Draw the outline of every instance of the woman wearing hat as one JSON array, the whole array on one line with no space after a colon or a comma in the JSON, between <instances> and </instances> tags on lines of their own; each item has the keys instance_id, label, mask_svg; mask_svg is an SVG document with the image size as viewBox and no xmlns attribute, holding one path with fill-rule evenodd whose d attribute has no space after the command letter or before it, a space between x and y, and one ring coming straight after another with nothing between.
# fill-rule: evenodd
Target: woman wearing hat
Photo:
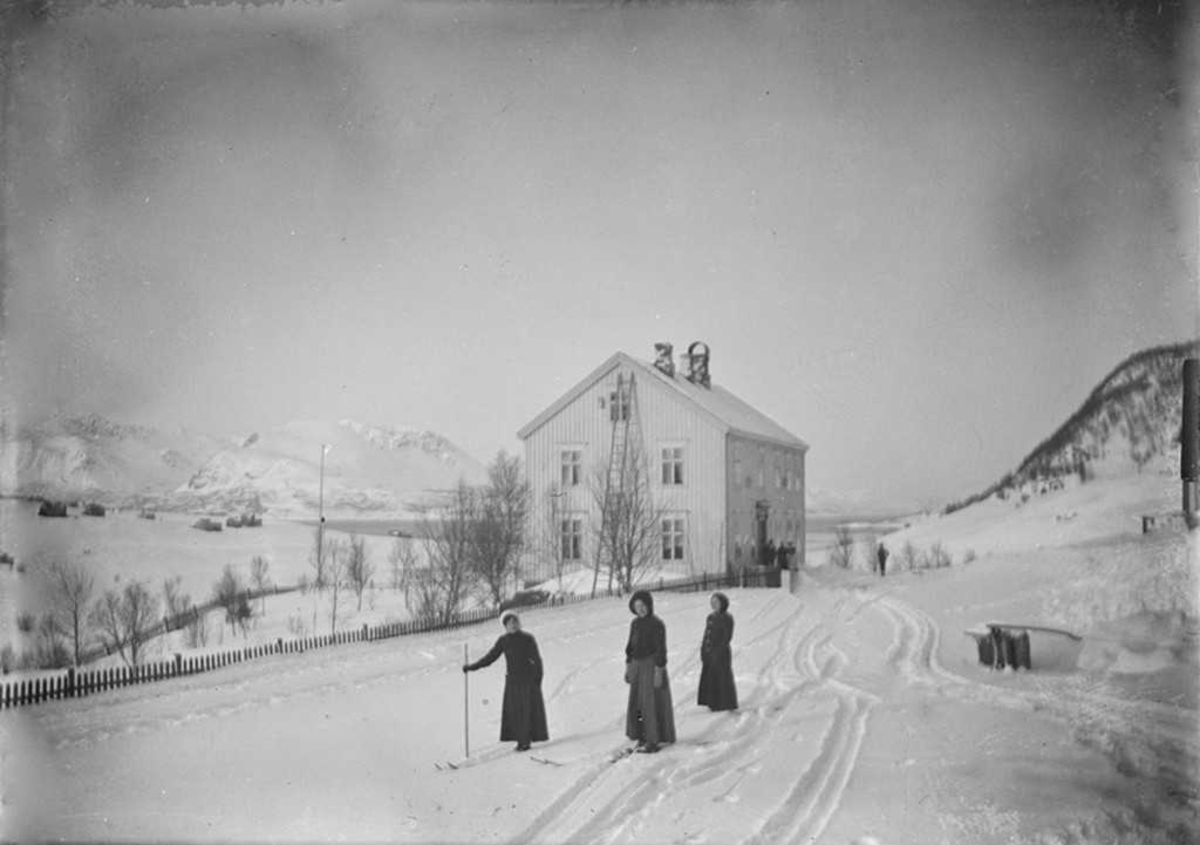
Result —
<instances>
[{"instance_id":1,"label":"woman wearing hat","mask_svg":"<svg viewBox=\"0 0 1200 845\"><path fill-rule=\"evenodd\" d=\"M630 685L627 709L626 734L629 739L638 741L638 752L651 753L658 751L660 743L673 743L676 739L672 698L666 671L667 654L665 625L653 612L653 599L649 591L639 590L632 595L629 606L635 617L631 622L629 637L626 648L626 682Z\"/></svg>"},{"instance_id":2,"label":"woman wearing hat","mask_svg":"<svg viewBox=\"0 0 1200 845\"><path fill-rule=\"evenodd\" d=\"M734 618L728 613L729 599L722 593L718 592L713 594L710 600L712 611L708 616L700 650L702 668L698 691L698 704L709 707L713 711L736 710L738 706L737 695L731 664L731 644L734 628Z\"/></svg>"},{"instance_id":3,"label":"woman wearing hat","mask_svg":"<svg viewBox=\"0 0 1200 845\"><path fill-rule=\"evenodd\" d=\"M543 667L535 637L521 629L519 617L512 612L503 614L501 620L506 630L488 653L473 663L462 665L463 672L473 671L493 664L503 653L507 666L503 702L500 741L516 741L516 751L528 751L532 741L545 741L549 738L541 686Z\"/></svg>"}]
</instances>

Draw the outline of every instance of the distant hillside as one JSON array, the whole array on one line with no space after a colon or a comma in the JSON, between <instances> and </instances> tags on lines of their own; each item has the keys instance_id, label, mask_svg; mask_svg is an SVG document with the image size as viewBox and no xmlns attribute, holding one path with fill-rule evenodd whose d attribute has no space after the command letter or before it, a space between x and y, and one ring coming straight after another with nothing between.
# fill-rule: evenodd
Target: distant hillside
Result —
<instances>
[{"instance_id":1,"label":"distant hillside","mask_svg":"<svg viewBox=\"0 0 1200 845\"><path fill-rule=\"evenodd\" d=\"M234 510L268 511L289 516L316 515L320 499L321 444L331 446L325 458L323 499L325 514L347 517L370 515L389 516L406 514L432 491L453 487L460 479L480 484L487 474L480 463L437 433L401 427L380 427L345 420L335 423L303 421L248 436L241 445L218 451L168 498L173 505L191 511L228 512Z\"/></svg>"},{"instance_id":2,"label":"distant hillside","mask_svg":"<svg viewBox=\"0 0 1200 845\"><path fill-rule=\"evenodd\" d=\"M331 444L325 463L324 501L326 513L343 517L404 515L431 490L451 487L461 478L478 483L486 474L480 463L437 433L401 427L372 426L348 420L337 422L298 422L233 440L181 430L170 431L113 422L94 415L82 417L62 417L7 433L0 445L0 495L77 500L95 500L111 505L179 511L221 513L252 511L284 516L316 514L319 496L321 444Z\"/></svg>"},{"instance_id":3,"label":"distant hillside","mask_svg":"<svg viewBox=\"0 0 1200 845\"><path fill-rule=\"evenodd\" d=\"M3 457L0 485L1 495L66 499L95 499L115 504L137 494L163 494L181 485L210 456L225 445L221 439L185 430L168 431L114 422L97 415L58 417L6 432L0 446Z\"/></svg>"},{"instance_id":4,"label":"distant hillside","mask_svg":"<svg viewBox=\"0 0 1200 845\"><path fill-rule=\"evenodd\" d=\"M1200 341L1151 348L1131 355L1102 380L1070 418L1036 448L1015 469L983 491L946 507L946 514L994 496L1004 500L1015 497L1020 501L1062 488L1073 480L1082 484L1096 477L1138 473L1152 463L1159 465L1178 453L1182 404L1182 361L1200 353Z\"/></svg>"}]
</instances>

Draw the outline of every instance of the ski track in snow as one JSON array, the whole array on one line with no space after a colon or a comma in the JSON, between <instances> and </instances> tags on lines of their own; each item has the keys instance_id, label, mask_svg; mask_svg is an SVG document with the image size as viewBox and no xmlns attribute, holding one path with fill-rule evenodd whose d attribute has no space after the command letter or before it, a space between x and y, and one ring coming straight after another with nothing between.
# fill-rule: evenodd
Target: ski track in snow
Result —
<instances>
[{"instance_id":1,"label":"ski track in snow","mask_svg":"<svg viewBox=\"0 0 1200 845\"><path fill-rule=\"evenodd\" d=\"M720 720L700 744L687 741L687 716L680 720L680 742L663 750L658 758L638 758L630 763L613 763L610 756L590 766L564 789L556 800L510 842L568 842L598 845L637 840L649 818L677 804L686 806L687 796L699 787L728 780L729 784L710 799L713 803L738 802L737 788L778 742L771 727L779 723L791 704L819 690L836 697L836 709L821 738L818 753L787 787L775 807L743 843L810 842L818 837L834 814L853 771L871 707L879 700L873 695L836 679L847 658L832 644L833 630L848 598L844 598L818 620L806 618L803 605L793 600L793 612L741 646L743 653L773 639L771 652L758 670L752 690L743 699L740 712ZM761 619L781 606L775 602L758 615ZM694 696L676 698L676 710L687 701ZM703 842L703 836L691 836L688 842Z\"/></svg>"},{"instance_id":2,"label":"ski track in snow","mask_svg":"<svg viewBox=\"0 0 1200 845\"><path fill-rule=\"evenodd\" d=\"M763 806L751 825L730 838L740 845L817 842L835 815L854 773L879 690L901 683L922 693L977 705L1050 715L1074 727L1078 740L1173 774L1194 772L1199 761L1196 714L1182 707L1121 697L1096 679L1078 675L965 677L944 667L939 660L940 628L927 613L882 589L831 589L794 596L782 592L770 597L737 629L749 639L736 641L740 711L712 714L695 708L699 650L674 642L671 671L679 741L656 755L625 755L629 741L597 749L597 738L623 733L624 711L537 750L556 773L553 800L507 840L513 843L567 842L603 845L641 841L674 823L673 840L698 845L714 834L702 826L694 834L679 826L687 815L721 814L750 799ZM303 655L282 655L174 681L98 694L80 703L46 703L37 713L59 750L85 749L112 739L173 728L206 719L223 719L249 710L283 708L298 701L458 674L462 639L488 640L491 636L475 628L423 636L419 646L403 638L323 649ZM549 689L546 702L570 703L618 681L627 616L586 617L585 628L569 607L549 609L531 625L555 652L554 662L595 638L612 639L614 647L571 666ZM503 743L442 768L448 773L512 757ZM887 647L873 653L862 644L864 614L887 625ZM486 718L486 731L499 725L498 711ZM555 750L577 749L573 757L557 757ZM780 772L780 755L791 755Z\"/></svg>"}]
</instances>

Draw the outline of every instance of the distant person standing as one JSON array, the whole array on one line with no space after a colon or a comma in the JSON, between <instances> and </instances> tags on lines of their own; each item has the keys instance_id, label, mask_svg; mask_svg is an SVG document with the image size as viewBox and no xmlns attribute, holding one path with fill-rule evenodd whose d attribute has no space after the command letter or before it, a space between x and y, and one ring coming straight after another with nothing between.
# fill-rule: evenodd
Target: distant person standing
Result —
<instances>
[{"instance_id":1,"label":"distant person standing","mask_svg":"<svg viewBox=\"0 0 1200 845\"><path fill-rule=\"evenodd\" d=\"M731 665L731 641L734 629L734 619L728 612L729 600L723 593L717 592L709 599L712 612L708 615L700 649L702 668L697 697L697 703L714 711L736 710L738 706L736 687Z\"/></svg>"},{"instance_id":2,"label":"distant person standing","mask_svg":"<svg viewBox=\"0 0 1200 845\"><path fill-rule=\"evenodd\" d=\"M762 566L771 566L775 563L776 551L776 545L774 539L768 539L763 552Z\"/></svg>"},{"instance_id":3,"label":"distant person standing","mask_svg":"<svg viewBox=\"0 0 1200 845\"><path fill-rule=\"evenodd\" d=\"M533 741L546 741L548 737L547 721L541 687L543 667L535 637L521 630L519 616L510 612L501 617L506 631L487 654L473 663L462 665L463 672L470 672L491 665L503 654L506 660L507 670L503 698L500 741L516 741L516 751L528 751Z\"/></svg>"},{"instance_id":4,"label":"distant person standing","mask_svg":"<svg viewBox=\"0 0 1200 845\"><path fill-rule=\"evenodd\" d=\"M886 563L890 553L882 542L878 544L877 554L879 577L884 577L886 573Z\"/></svg>"},{"instance_id":5,"label":"distant person standing","mask_svg":"<svg viewBox=\"0 0 1200 845\"><path fill-rule=\"evenodd\" d=\"M637 751L641 753L656 753L661 743L673 743L676 739L672 698L666 670L667 657L666 630L663 621L653 613L653 599L649 591L639 590L631 596L629 607L635 618L631 621L626 650L626 664L625 679L629 686L626 720L626 737L638 742Z\"/></svg>"},{"instance_id":6,"label":"distant person standing","mask_svg":"<svg viewBox=\"0 0 1200 845\"><path fill-rule=\"evenodd\" d=\"M775 563L778 568L782 570L788 569L788 548L786 542L780 542L775 553Z\"/></svg>"}]
</instances>

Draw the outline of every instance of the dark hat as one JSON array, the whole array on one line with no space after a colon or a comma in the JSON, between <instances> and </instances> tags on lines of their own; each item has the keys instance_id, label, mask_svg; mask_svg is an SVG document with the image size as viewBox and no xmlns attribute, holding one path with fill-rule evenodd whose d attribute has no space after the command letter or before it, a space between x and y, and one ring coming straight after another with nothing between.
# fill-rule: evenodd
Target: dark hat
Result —
<instances>
[{"instance_id":1,"label":"dark hat","mask_svg":"<svg viewBox=\"0 0 1200 845\"><path fill-rule=\"evenodd\" d=\"M646 606L649 614L653 614L654 610L654 605L652 596L650 592L646 590L638 590L633 593L629 601L629 610L636 615L636 611L633 604L640 599Z\"/></svg>"},{"instance_id":2,"label":"dark hat","mask_svg":"<svg viewBox=\"0 0 1200 845\"><path fill-rule=\"evenodd\" d=\"M503 626L507 626L507 622L511 619L515 620L519 622L519 616L512 612L507 612L502 615L500 620Z\"/></svg>"}]
</instances>

